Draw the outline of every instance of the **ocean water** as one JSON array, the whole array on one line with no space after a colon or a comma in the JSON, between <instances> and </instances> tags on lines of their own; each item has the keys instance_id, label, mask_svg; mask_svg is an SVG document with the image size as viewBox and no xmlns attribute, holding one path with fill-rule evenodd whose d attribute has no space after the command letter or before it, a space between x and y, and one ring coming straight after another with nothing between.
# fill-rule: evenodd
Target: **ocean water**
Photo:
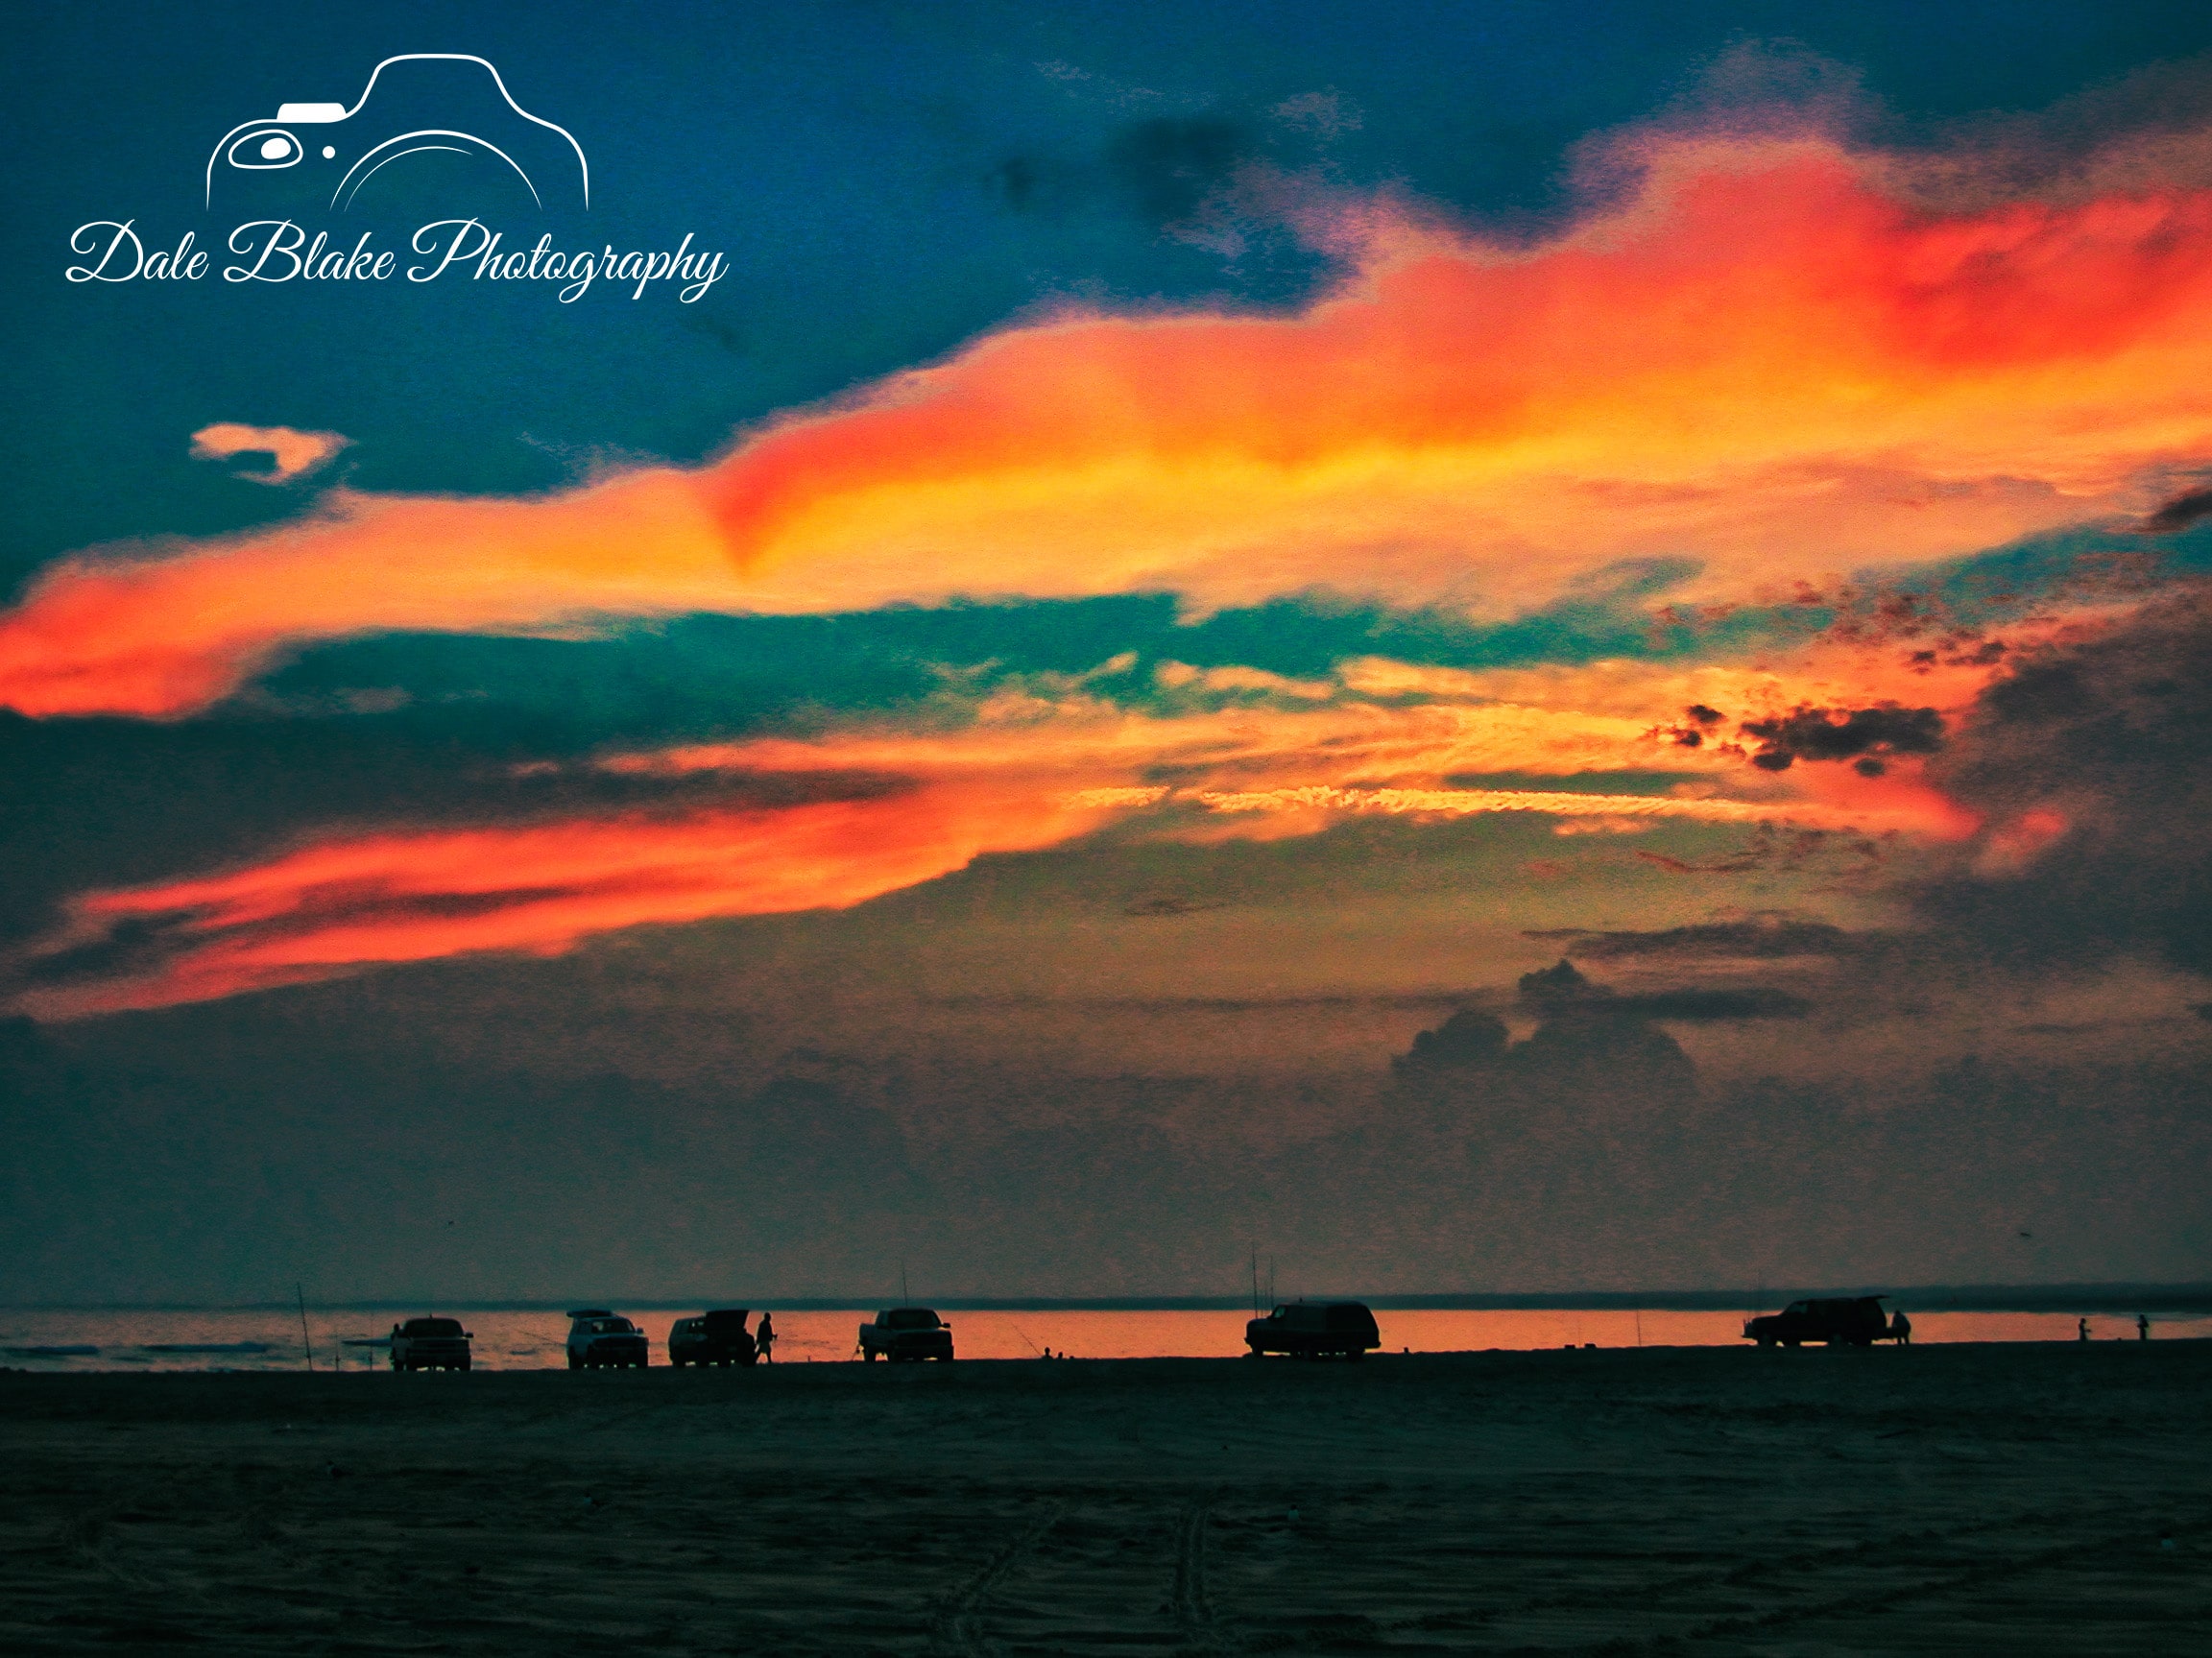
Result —
<instances>
[{"instance_id":1,"label":"ocean water","mask_svg":"<svg viewBox=\"0 0 2212 1658\"><path fill-rule=\"evenodd\" d=\"M309 1308L303 1333L297 1309L133 1310L0 1310L0 1365L30 1371L270 1371L334 1368L364 1370L385 1366L384 1347L360 1344L385 1336L401 1312ZM1742 1346L1742 1311L1520 1310L1378 1311L1384 1351L1423 1353L1580 1347ZM1238 1356L1247 1313L1241 1310L1016 1310L946 1311L961 1358L1020 1359L1051 1353L1080 1358ZM474 1335L474 1366L497 1370L564 1368L567 1320L561 1312L440 1307L411 1310L458 1317ZM1911 1312L1915 1343L2076 1340L2076 1313ZM857 1326L872 1313L857 1310L776 1311L776 1362L840 1362L854 1360ZM700 1309L642 1310L626 1310L651 1340L653 1364L664 1364L668 1328ZM2212 1317L2152 1318L2152 1339L2212 1338ZM2093 1340L2136 1339L2132 1316L2089 1312Z\"/></svg>"}]
</instances>

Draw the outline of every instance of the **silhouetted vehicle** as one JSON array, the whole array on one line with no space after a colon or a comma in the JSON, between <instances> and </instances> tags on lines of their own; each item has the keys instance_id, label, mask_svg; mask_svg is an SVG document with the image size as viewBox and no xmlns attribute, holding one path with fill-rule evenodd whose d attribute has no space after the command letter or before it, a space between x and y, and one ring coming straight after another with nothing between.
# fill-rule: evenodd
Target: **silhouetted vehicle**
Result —
<instances>
[{"instance_id":1,"label":"silhouetted vehicle","mask_svg":"<svg viewBox=\"0 0 2212 1658\"><path fill-rule=\"evenodd\" d=\"M1880 1297L1812 1299L1791 1302L1781 1312L1755 1317L1743 1326L1743 1335L1764 1347L1779 1345L1793 1347L1808 1341L1836 1345L1871 1346L1875 1341L1889 1338L1891 1330Z\"/></svg>"},{"instance_id":2,"label":"silhouetted vehicle","mask_svg":"<svg viewBox=\"0 0 2212 1658\"><path fill-rule=\"evenodd\" d=\"M469 1371L471 1367L470 1333L465 1331L456 1319L438 1317L419 1317L394 1326L390 1338L389 1364L394 1371L435 1369Z\"/></svg>"},{"instance_id":3,"label":"silhouetted vehicle","mask_svg":"<svg viewBox=\"0 0 2212 1658\"><path fill-rule=\"evenodd\" d=\"M717 1310L674 1323L666 1342L669 1363L678 1369L691 1364L723 1366L755 1364L758 1357L755 1339L745 1327L749 1310Z\"/></svg>"},{"instance_id":4,"label":"silhouetted vehicle","mask_svg":"<svg viewBox=\"0 0 2212 1658\"><path fill-rule=\"evenodd\" d=\"M880 1357L892 1361L952 1360L954 1357L951 1327L943 1323L934 1310L906 1308L879 1311L875 1320L859 1326L859 1344L864 1360L872 1362Z\"/></svg>"},{"instance_id":5,"label":"silhouetted vehicle","mask_svg":"<svg viewBox=\"0 0 2212 1658\"><path fill-rule=\"evenodd\" d=\"M572 1323L565 1346L569 1369L606 1367L646 1367L648 1362L648 1340L629 1320L607 1310L582 1310L569 1312Z\"/></svg>"},{"instance_id":6,"label":"silhouetted vehicle","mask_svg":"<svg viewBox=\"0 0 2212 1658\"><path fill-rule=\"evenodd\" d=\"M1370 1309L1357 1302L1322 1303L1300 1302L1277 1307L1267 1316L1248 1321L1245 1340L1255 1356L1278 1352L1297 1357L1337 1356L1361 1359L1366 1350L1381 1346L1378 1325Z\"/></svg>"}]
</instances>

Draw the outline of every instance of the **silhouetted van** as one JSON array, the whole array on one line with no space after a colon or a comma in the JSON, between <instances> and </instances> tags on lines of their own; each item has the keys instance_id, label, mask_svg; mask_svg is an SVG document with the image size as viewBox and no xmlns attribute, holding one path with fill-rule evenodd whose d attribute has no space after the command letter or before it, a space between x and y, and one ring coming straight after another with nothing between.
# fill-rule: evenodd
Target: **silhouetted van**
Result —
<instances>
[{"instance_id":1,"label":"silhouetted van","mask_svg":"<svg viewBox=\"0 0 2212 1658\"><path fill-rule=\"evenodd\" d=\"M754 1335L745 1328L750 1310L717 1310L674 1323L666 1342L671 1366L754 1364L758 1357Z\"/></svg>"},{"instance_id":2,"label":"silhouetted van","mask_svg":"<svg viewBox=\"0 0 2212 1658\"><path fill-rule=\"evenodd\" d=\"M438 1317L419 1317L395 1325L391 1334L389 1363L394 1371L436 1369L468 1371L471 1368L470 1335L456 1319Z\"/></svg>"},{"instance_id":3,"label":"silhouetted van","mask_svg":"<svg viewBox=\"0 0 2212 1658\"><path fill-rule=\"evenodd\" d=\"M607 1367L646 1367L648 1360L648 1338L630 1321L606 1310L580 1310L569 1312L572 1322L565 1348L569 1369Z\"/></svg>"},{"instance_id":4,"label":"silhouetted van","mask_svg":"<svg viewBox=\"0 0 2212 1658\"><path fill-rule=\"evenodd\" d=\"M1366 1350L1381 1346L1379 1330L1373 1314L1365 1305L1355 1302L1320 1303L1300 1302L1277 1307L1267 1316L1248 1321L1245 1337L1253 1355L1278 1353L1307 1357L1333 1355L1353 1358L1362 1358Z\"/></svg>"},{"instance_id":5,"label":"silhouetted van","mask_svg":"<svg viewBox=\"0 0 2212 1658\"><path fill-rule=\"evenodd\" d=\"M1743 1326L1743 1336L1766 1348L1779 1344L1793 1347L1808 1341L1865 1347L1889 1335L1889 1326L1879 1297L1806 1299L1791 1303L1781 1312L1753 1318Z\"/></svg>"},{"instance_id":6,"label":"silhouetted van","mask_svg":"<svg viewBox=\"0 0 2212 1658\"><path fill-rule=\"evenodd\" d=\"M875 1320L860 1326L858 1339L864 1360L873 1361L880 1357L892 1361L952 1360L954 1357L951 1329L930 1309L902 1308L879 1311Z\"/></svg>"}]
</instances>

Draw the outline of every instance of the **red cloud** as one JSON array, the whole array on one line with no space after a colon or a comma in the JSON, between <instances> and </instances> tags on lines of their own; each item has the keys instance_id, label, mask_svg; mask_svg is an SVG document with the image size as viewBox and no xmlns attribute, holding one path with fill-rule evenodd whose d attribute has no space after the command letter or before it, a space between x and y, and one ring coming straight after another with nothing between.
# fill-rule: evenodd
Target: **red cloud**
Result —
<instances>
[{"instance_id":1,"label":"red cloud","mask_svg":"<svg viewBox=\"0 0 2212 1658\"><path fill-rule=\"evenodd\" d=\"M48 958L130 932L157 941L140 964L33 989L17 1004L37 1018L56 1018L193 1001L335 976L367 967L491 950L562 953L586 936L627 926L851 905L964 866L981 852L1049 845L1098 820L1097 809L983 788L922 789L908 794L762 810L706 811L679 817L589 819L536 826L334 836L271 861L218 875L87 895L73 902L67 931L47 943Z\"/></svg>"}]
</instances>

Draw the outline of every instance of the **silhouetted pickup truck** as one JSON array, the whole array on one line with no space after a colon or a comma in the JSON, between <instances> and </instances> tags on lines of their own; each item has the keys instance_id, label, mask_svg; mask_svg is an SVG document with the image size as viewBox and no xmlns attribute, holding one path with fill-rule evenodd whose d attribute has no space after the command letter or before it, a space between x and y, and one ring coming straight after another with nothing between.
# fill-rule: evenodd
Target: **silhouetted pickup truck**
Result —
<instances>
[{"instance_id":1,"label":"silhouetted pickup truck","mask_svg":"<svg viewBox=\"0 0 2212 1658\"><path fill-rule=\"evenodd\" d=\"M864 1360L872 1362L880 1357L892 1361L952 1360L954 1357L951 1329L931 1310L907 1308L879 1311L875 1320L859 1326L858 1340Z\"/></svg>"},{"instance_id":2,"label":"silhouetted pickup truck","mask_svg":"<svg viewBox=\"0 0 2212 1658\"><path fill-rule=\"evenodd\" d=\"M745 1328L749 1310L713 1310L701 1315L678 1321L672 1326L666 1344L670 1364L678 1369L689 1365L753 1365L758 1358L755 1336Z\"/></svg>"},{"instance_id":3,"label":"silhouetted pickup truck","mask_svg":"<svg viewBox=\"0 0 2212 1658\"><path fill-rule=\"evenodd\" d=\"M471 1366L470 1333L465 1331L456 1319L438 1317L419 1317L395 1325L390 1337L389 1364L394 1371L410 1371L422 1369L469 1370Z\"/></svg>"},{"instance_id":4,"label":"silhouetted pickup truck","mask_svg":"<svg viewBox=\"0 0 2212 1658\"><path fill-rule=\"evenodd\" d=\"M646 1367L648 1363L648 1338L629 1320L602 1308L570 1311L572 1322L565 1348L570 1370L604 1367Z\"/></svg>"},{"instance_id":5,"label":"silhouetted pickup truck","mask_svg":"<svg viewBox=\"0 0 2212 1658\"><path fill-rule=\"evenodd\" d=\"M1300 1357L1334 1355L1350 1358L1363 1358L1366 1349L1380 1347L1380 1334L1374 1315L1365 1305L1355 1302L1297 1303L1277 1307L1265 1317L1248 1321L1245 1339L1255 1357L1272 1352Z\"/></svg>"},{"instance_id":6,"label":"silhouetted pickup truck","mask_svg":"<svg viewBox=\"0 0 2212 1658\"><path fill-rule=\"evenodd\" d=\"M1780 1344L1792 1347L1808 1341L1838 1345L1868 1346L1890 1335L1890 1328L1879 1297L1799 1300L1789 1304L1781 1312L1755 1317L1744 1324L1743 1336L1766 1348Z\"/></svg>"}]
</instances>

